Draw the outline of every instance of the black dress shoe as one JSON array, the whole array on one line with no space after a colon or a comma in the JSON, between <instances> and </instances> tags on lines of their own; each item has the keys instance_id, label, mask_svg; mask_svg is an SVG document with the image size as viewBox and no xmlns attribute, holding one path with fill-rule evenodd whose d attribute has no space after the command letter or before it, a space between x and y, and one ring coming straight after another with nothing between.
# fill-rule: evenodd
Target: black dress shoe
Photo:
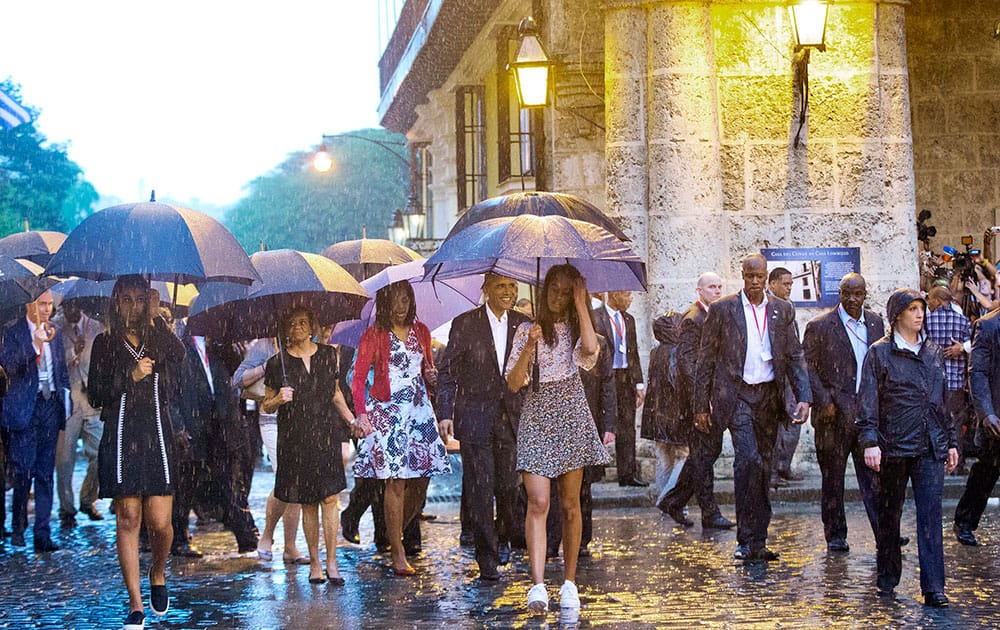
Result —
<instances>
[{"instance_id":1,"label":"black dress shoe","mask_svg":"<svg viewBox=\"0 0 1000 630\"><path fill-rule=\"evenodd\" d=\"M171 555L180 557L193 558L202 558L204 554L196 547L188 543L183 543L172 547L171 551Z\"/></svg>"},{"instance_id":2,"label":"black dress shoe","mask_svg":"<svg viewBox=\"0 0 1000 630\"><path fill-rule=\"evenodd\" d=\"M908 545L910 541L910 538L906 536L900 536L899 541L899 546L902 547Z\"/></svg>"},{"instance_id":3,"label":"black dress shoe","mask_svg":"<svg viewBox=\"0 0 1000 630\"><path fill-rule=\"evenodd\" d=\"M780 556L777 552L776 553L765 547L751 551L747 560L752 561L764 561L766 562L778 560Z\"/></svg>"},{"instance_id":4,"label":"black dress shoe","mask_svg":"<svg viewBox=\"0 0 1000 630\"><path fill-rule=\"evenodd\" d=\"M484 581L495 582L501 580L501 575L499 571L495 568L491 570L480 570L480 579Z\"/></svg>"},{"instance_id":5,"label":"black dress shoe","mask_svg":"<svg viewBox=\"0 0 1000 630\"><path fill-rule=\"evenodd\" d=\"M61 548L50 539L46 537L41 539L35 539L33 546L35 551L42 553L58 551Z\"/></svg>"},{"instance_id":6,"label":"black dress shoe","mask_svg":"<svg viewBox=\"0 0 1000 630\"><path fill-rule=\"evenodd\" d=\"M734 523L720 514L716 514L708 519L702 519L702 529L730 529L736 525Z\"/></svg>"},{"instance_id":7,"label":"black dress shoe","mask_svg":"<svg viewBox=\"0 0 1000 630\"><path fill-rule=\"evenodd\" d=\"M877 593L880 598L895 599L895 592L893 588L878 588Z\"/></svg>"},{"instance_id":8,"label":"black dress shoe","mask_svg":"<svg viewBox=\"0 0 1000 630\"><path fill-rule=\"evenodd\" d=\"M687 517L682 508L662 506L660 509L674 520L678 524L686 528L694 526L694 522Z\"/></svg>"},{"instance_id":9,"label":"black dress shoe","mask_svg":"<svg viewBox=\"0 0 1000 630\"><path fill-rule=\"evenodd\" d=\"M925 605L938 608L949 607L949 599L942 593L924 593L924 601Z\"/></svg>"},{"instance_id":10,"label":"black dress shoe","mask_svg":"<svg viewBox=\"0 0 1000 630\"><path fill-rule=\"evenodd\" d=\"M409 543L404 541L404 551L407 556L414 556L418 555L422 553L422 545L417 543Z\"/></svg>"},{"instance_id":11,"label":"black dress shoe","mask_svg":"<svg viewBox=\"0 0 1000 630\"><path fill-rule=\"evenodd\" d=\"M849 545L845 539L837 538L833 539L827 543L827 548L829 552L838 552L845 553L850 551Z\"/></svg>"},{"instance_id":12,"label":"black dress shoe","mask_svg":"<svg viewBox=\"0 0 1000 630\"><path fill-rule=\"evenodd\" d=\"M70 529L76 526L76 520L74 515L68 514L60 516L60 527L63 529Z\"/></svg>"},{"instance_id":13,"label":"black dress shoe","mask_svg":"<svg viewBox=\"0 0 1000 630\"><path fill-rule=\"evenodd\" d=\"M342 523L342 534L344 539L349 542L355 544L360 544L360 540L358 524L354 523L348 523L345 519Z\"/></svg>"},{"instance_id":14,"label":"black dress shoe","mask_svg":"<svg viewBox=\"0 0 1000 630\"><path fill-rule=\"evenodd\" d=\"M646 487L650 484L636 477L629 477L631 478L620 479L618 483L622 487Z\"/></svg>"},{"instance_id":15,"label":"black dress shoe","mask_svg":"<svg viewBox=\"0 0 1000 630\"><path fill-rule=\"evenodd\" d=\"M509 564L511 556L511 548L509 543L499 544L498 551L498 565L505 566Z\"/></svg>"},{"instance_id":16,"label":"black dress shoe","mask_svg":"<svg viewBox=\"0 0 1000 630\"><path fill-rule=\"evenodd\" d=\"M805 477L803 474L791 471L792 470L783 470L778 472L778 476L783 479L789 482L798 482L803 481Z\"/></svg>"},{"instance_id":17,"label":"black dress shoe","mask_svg":"<svg viewBox=\"0 0 1000 630\"><path fill-rule=\"evenodd\" d=\"M751 554L749 548L745 545L739 544L733 554L733 558L737 560L748 560Z\"/></svg>"},{"instance_id":18,"label":"black dress shoe","mask_svg":"<svg viewBox=\"0 0 1000 630\"><path fill-rule=\"evenodd\" d=\"M978 546L978 542L972 530L966 526L955 523L953 527L957 539L962 545L973 546Z\"/></svg>"},{"instance_id":19,"label":"black dress shoe","mask_svg":"<svg viewBox=\"0 0 1000 630\"><path fill-rule=\"evenodd\" d=\"M22 547L26 546L26 544L23 533L15 532L11 534L11 543L13 546Z\"/></svg>"},{"instance_id":20,"label":"black dress shoe","mask_svg":"<svg viewBox=\"0 0 1000 630\"><path fill-rule=\"evenodd\" d=\"M79 510L84 514L92 521L97 521L104 520L104 516L93 506L89 506L89 507Z\"/></svg>"},{"instance_id":21,"label":"black dress shoe","mask_svg":"<svg viewBox=\"0 0 1000 630\"><path fill-rule=\"evenodd\" d=\"M778 475L772 475L770 482L770 486L775 489L780 488L789 487L789 482L785 480L785 479Z\"/></svg>"}]
</instances>

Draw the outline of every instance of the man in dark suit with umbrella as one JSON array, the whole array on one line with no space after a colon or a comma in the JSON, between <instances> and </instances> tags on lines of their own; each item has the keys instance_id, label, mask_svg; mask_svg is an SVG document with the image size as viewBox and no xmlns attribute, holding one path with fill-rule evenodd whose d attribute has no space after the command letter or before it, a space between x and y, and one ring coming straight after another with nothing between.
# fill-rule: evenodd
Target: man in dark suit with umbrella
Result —
<instances>
[{"instance_id":1,"label":"man in dark suit with umbrella","mask_svg":"<svg viewBox=\"0 0 1000 630\"><path fill-rule=\"evenodd\" d=\"M860 274L850 273L842 278L839 291L840 303L836 308L810 321L806 327L803 343L815 405L812 414L817 458L822 475L821 513L828 550L832 552L849 552L844 504L844 482L847 456L852 455L860 492L873 533L877 533L878 475L864 463L864 453L857 440L859 431L854 422L857 415L857 394L861 380L861 371L868 348L885 335L882 317L864 307L866 296L866 282Z\"/></svg>"},{"instance_id":2,"label":"man in dark suit with umbrella","mask_svg":"<svg viewBox=\"0 0 1000 630\"><path fill-rule=\"evenodd\" d=\"M766 259L759 253L745 258L742 263L743 291L720 298L708 311L700 346L693 400L696 429L707 433L714 423L727 423L735 451L734 472L738 546L734 558L751 561L777 560L778 554L765 547L771 511L768 489L772 453L779 423L785 415L781 383L790 382L796 397L795 422L801 423L807 419L812 398L802 348L797 337L791 305L781 300L768 299L764 290L767 276Z\"/></svg>"},{"instance_id":3,"label":"man in dark suit with umbrella","mask_svg":"<svg viewBox=\"0 0 1000 630\"><path fill-rule=\"evenodd\" d=\"M51 539L49 522L52 508L55 455L59 431L65 427L67 397L69 381L61 332L49 322L53 307L52 293L46 291L34 302L27 305L27 317L20 319L4 333L0 362L10 379L8 392L3 401L2 425L8 431L10 464L13 470L13 522L12 545L25 546L24 533L27 527L28 495L34 481L35 515L33 544L36 551L45 552L59 550Z\"/></svg>"},{"instance_id":4,"label":"man in dark suit with umbrella","mask_svg":"<svg viewBox=\"0 0 1000 630\"><path fill-rule=\"evenodd\" d=\"M638 351L635 318L626 311L632 300L631 291L608 291L606 304L592 311L596 333L609 340L613 354L613 370L616 385L618 418L615 429L616 439L616 465L619 486L647 486L648 484L639 477L636 464L636 434L635 427L636 409L644 403L645 387Z\"/></svg>"},{"instance_id":5,"label":"man in dark suit with umbrella","mask_svg":"<svg viewBox=\"0 0 1000 630\"><path fill-rule=\"evenodd\" d=\"M486 304L454 318L448 343L439 367L439 426L444 437L453 435L460 440L463 466L463 493L472 524L477 559L482 580L495 580L499 578L497 566L509 562L511 536L516 529L515 514L517 485L516 466L516 434L522 395L509 391L504 375L515 331L520 324L530 320L513 308L517 295L517 281L488 272L483 283ZM494 523L494 497L496 505L496 527Z\"/></svg>"}]
</instances>

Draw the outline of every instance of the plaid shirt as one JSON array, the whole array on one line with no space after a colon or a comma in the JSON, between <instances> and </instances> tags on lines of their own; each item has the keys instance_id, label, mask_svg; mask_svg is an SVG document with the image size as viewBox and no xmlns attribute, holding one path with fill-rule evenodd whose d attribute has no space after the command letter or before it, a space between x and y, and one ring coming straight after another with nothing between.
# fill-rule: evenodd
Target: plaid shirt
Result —
<instances>
[{"instance_id":1,"label":"plaid shirt","mask_svg":"<svg viewBox=\"0 0 1000 630\"><path fill-rule=\"evenodd\" d=\"M969 319L952 308L947 304L943 304L933 311L927 313L925 320L925 329L930 340L944 350L953 344L953 340L963 344L971 338L971 325ZM959 359L944 359L945 367L946 385L948 390L964 390L967 364L967 355L963 353Z\"/></svg>"}]
</instances>

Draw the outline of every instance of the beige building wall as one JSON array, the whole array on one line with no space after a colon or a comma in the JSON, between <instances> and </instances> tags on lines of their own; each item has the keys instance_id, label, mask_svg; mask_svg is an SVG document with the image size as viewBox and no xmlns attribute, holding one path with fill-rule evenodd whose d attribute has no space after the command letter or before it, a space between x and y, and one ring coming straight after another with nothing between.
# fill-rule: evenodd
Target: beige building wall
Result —
<instances>
[{"instance_id":1,"label":"beige building wall","mask_svg":"<svg viewBox=\"0 0 1000 630\"><path fill-rule=\"evenodd\" d=\"M993 36L1000 17L1000 0L912 0L907 10L907 55L910 74L917 209L930 210L937 235L931 242L932 249L939 251L946 244L961 250L961 236L972 235L977 247L981 247L984 230L1000 223L997 213L1000 206L1000 42Z\"/></svg>"}]
</instances>

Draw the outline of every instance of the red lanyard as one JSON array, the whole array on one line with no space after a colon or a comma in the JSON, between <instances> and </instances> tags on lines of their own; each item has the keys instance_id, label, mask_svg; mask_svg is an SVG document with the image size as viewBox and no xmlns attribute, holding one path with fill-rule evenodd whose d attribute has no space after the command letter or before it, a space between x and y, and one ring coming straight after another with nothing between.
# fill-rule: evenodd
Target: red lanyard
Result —
<instances>
[{"instance_id":1,"label":"red lanyard","mask_svg":"<svg viewBox=\"0 0 1000 630\"><path fill-rule=\"evenodd\" d=\"M206 349L193 338L192 337L192 342L193 342L202 360L205 367L208 367L208 362Z\"/></svg>"},{"instance_id":2,"label":"red lanyard","mask_svg":"<svg viewBox=\"0 0 1000 630\"><path fill-rule=\"evenodd\" d=\"M762 346L767 327L767 309L765 305L765 314L763 328L761 328L756 312L755 306L751 303L750 304L751 310L754 317L755 323L755 329L756 327Z\"/></svg>"},{"instance_id":3,"label":"red lanyard","mask_svg":"<svg viewBox=\"0 0 1000 630\"><path fill-rule=\"evenodd\" d=\"M848 320L849 325L845 327L850 335L856 339L863 344L867 346L867 340L863 338L854 331L854 325L849 323L853 320ZM857 322L859 324L861 323Z\"/></svg>"},{"instance_id":4,"label":"red lanyard","mask_svg":"<svg viewBox=\"0 0 1000 630\"><path fill-rule=\"evenodd\" d=\"M625 342L625 335L623 331L619 325L615 316L619 313L616 310L614 315L610 318L613 325L618 335L620 341L623 343Z\"/></svg>"}]
</instances>

